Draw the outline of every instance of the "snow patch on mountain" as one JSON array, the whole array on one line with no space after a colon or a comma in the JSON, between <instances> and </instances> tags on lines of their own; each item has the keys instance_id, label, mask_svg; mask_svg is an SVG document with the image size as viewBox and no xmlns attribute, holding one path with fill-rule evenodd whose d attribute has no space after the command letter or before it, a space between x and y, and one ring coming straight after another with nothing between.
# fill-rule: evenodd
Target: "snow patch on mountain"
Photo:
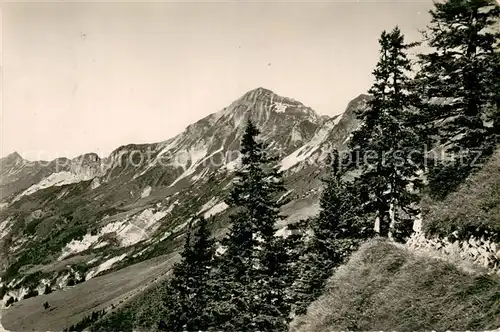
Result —
<instances>
[{"instance_id":1,"label":"snow patch on mountain","mask_svg":"<svg viewBox=\"0 0 500 332\"><path fill-rule=\"evenodd\" d=\"M62 250L62 253L57 260L61 260L65 258L70 255L84 251L88 249L99 240L100 234L94 235L88 233L83 236L82 240L76 240L74 239L65 246Z\"/></svg>"},{"instance_id":2,"label":"snow patch on mountain","mask_svg":"<svg viewBox=\"0 0 500 332\"><path fill-rule=\"evenodd\" d=\"M286 238L293 234L292 231L287 228L289 227L282 227L275 232L275 236L278 237Z\"/></svg>"},{"instance_id":3,"label":"snow patch on mountain","mask_svg":"<svg viewBox=\"0 0 500 332\"><path fill-rule=\"evenodd\" d=\"M202 206L198 212L199 214L204 213L204 218L208 218L215 215L220 213L227 209L229 206L224 202L220 202L218 198L214 197L212 197L209 201Z\"/></svg>"},{"instance_id":4,"label":"snow patch on mountain","mask_svg":"<svg viewBox=\"0 0 500 332\"><path fill-rule=\"evenodd\" d=\"M171 213L178 204L179 206L179 201L177 200L171 204L167 209L167 210L164 211L167 213Z\"/></svg>"},{"instance_id":5,"label":"snow patch on mountain","mask_svg":"<svg viewBox=\"0 0 500 332\"><path fill-rule=\"evenodd\" d=\"M169 159L175 157L171 152L177 147L182 137L182 134L180 134L162 143L161 144L160 151L155 158L150 164L146 166L144 170L134 175L133 180L147 173L151 169L159 164L161 159L161 163L163 166L166 161L165 159Z\"/></svg>"},{"instance_id":6,"label":"snow patch on mountain","mask_svg":"<svg viewBox=\"0 0 500 332\"><path fill-rule=\"evenodd\" d=\"M68 194L69 192L69 190L65 189L66 190L62 190L60 191L62 192L58 193L57 198L58 200L62 198Z\"/></svg>"},{"instance_id":7,"label":"snow patch on mountain","mask_svg":"<svg viewBox=\"0 0 500 332\"><path fill-rule=\"evenodd\" d=\"M14 289L9 289L9 290L4 296L2 299L2 304L4 305L10 297L11 297L18 300L19 301L23 299L23 297L29 293L29 289L25 287L20 287L22 288Z\"/></svg>"},{"instance_id":8,"label":"snow patch on mountain","mask_svg":"<svg viewBox=\"0 0 500 332\"><path fill-rule=\"evenodd\" d=\"M12 218L10 217L0 222L0 240L8 234L12 226Z\"/></svg>"},{"instance_id":9,"label":"snow patch on mountain","mask_svg":"<svg viewBox=\"0 0 500 332\"><path fill-rule=\"evenodd\" d=\"M324 124L315 134L310 141L305 144L283 159L281 163L281 170L283 171L288 170L300 163L307 161L312 162L315 160L309 160L319 149L323 143L324 143L334 126L338 124L338 117L333 121L329 121Z\"/></svg>"},{"instance_id":10,"label":"snow patch on mountain","mask_svg":"<svg viewBox=\"0 0 500 332\"><path fill-rule=\"evenodd\" d=\"M152 227L156 223L167 215L168 211L159 211L155 212L154 213L152 209L147 209L143 211L133 220L134 224L139 227L144 229L148 229Z\"/></svg>"},{"instance_id":11,"label":"snow patch on mountain","mask_svg":"<svg viewBox=\"0 0 500 332\"><path fill-rule=\"evenodd\" d=\"M133 224L128 224L124 229L119 235L121 244L123 246L130 246L149 238L148 234L145 231L145 230Z\"/></svg>"},{"instance_id":12,"label":"snow patch on mountain","mask_svg":"<svg viewBox=\"0 0 500 332\"><path fill-rule=\"evenodd\" d=\"M121 246L125 247L133 245L141 241L148 239L153 232L159 227L158 221L165 217L171 210L159 211L155 212L150 208L144 210L140 213L130 218L118 222L110 223L103 227L100 233L102 235L111 233L115 233L118 241L119 241ZM94 248L98 246L97 244Z\"/></svg>"},{"instance_id":13,"label":"snow patch on mountain","mask_svg":"<svg viewBox=\"0 0 500 332\"><path fill-rule=\"evenodd\" d=\"M292 190L289 190L280 196L280 198L276 201L279 202L280 202L288 196L294 191L294 189L290 189Z\"/></svg>"},{"instance_id":14,"label":"snow patch on mountain","mask_svg":"<svg viewBox=\"0 0 500 332\"><path fill-rule=\"evenodd\" d=\"M21 158L19 159L18 159L7 169L7 172L5 172L6 170L1 170L7 175L13 175L18 173L22 171L23 169L24 168L28 166L29 162L24 160Z\"/></svg>"},{"instance_id":15,"label":"snow patch on mountain","mask_svg":"<svg viewBox=\"0 0 500 332\"><path fill-rule=\"evenodd\" d=\"M181 137L181 135L177 135L177 136L165 142L163 147L158 154L156 159L158 159L163 156L177 146Z\"/></svg>"},{"instance_id":16,"label":"snow patch on mountain","mask_svg":"<svg viewBox=\"0 0 500 332\"><path fill-rule=\"evenodd\" d=\"M230 171L235 171L241 164L241 157L239 157L229 162L225 165L225 168Z\"/></svg>"},{"instance_id":17,"label":"snow patch on mountain","mask_svg":"<svg viewBox=\"0 0 500 332\"><path fill-rule=\"evenodd\" d=\"M46 285L50 286L51 281L49 280L51 279L42 279L36 289L39 295L40 294L44 294Z\"/></svg>"},{"instance_id":18,"label":"snow patch on mountain","mask_svg":"<svg viewBox=\"0 0 500 332\"><path fill-rule=\"evenodd\" d=\"M168 210L162 211L158 211L154 212L151 208L143 210L142 212L130 218L115 222L109 223L102 227L98 234L86 233L81 240L74 239L63 248L58 260L61 260L71 255L93 248L98 248L107 245L107 241L101 239L104 235L114 233L121 246L125 247L133 245L141 241L148 239L153 232L159 227L158 221L165 217L173 208L173 204Z\"/></svg>"},{"instance_id":19,"label":"snow patch on mountain","mask_svg":"<svg viewBox=\"0 0 500 332\"><path fill-rule=\"evenodd\" d=\"M285 112L288 106L287 104L276 102L275 104L274 102L274 106L273 110L276 112L282 113Z\"/></svg>"},{"instance_id":20,"label":"snow patch on mountain","mask_svg":"<svg viewBox=\"0 0 500 332\"><path fill-rule=\"evenodd\" d=\"M40 190L54 186L61 186L78 182L90 180L93 176L85 173L75 173L64 171L61 172L53 173L36 184L31 186L19 195L13 200L14 202L19 200L23 196L30 195Z\"/></svg>"},{"instance_id":21,"label":"snow patch on mountain","mask_svg":"<svg viewBox=\"0 0 500 332\"><path fill-rule=\"evenodd\" d=\"M172 186L179 182L181 179L185 178L194 173L200 161L202 161L207 154L208 150L207 146L203 144L198 144L191 147L187 150L182 151L176 155L173 159L173 166L177 167L181 167L184 171L181 175L176 178L170 186Z\"/></svg>"},{"instance_id":22,"label":"snow patch on mountain","mask_svg":"<svg viewBox=\"0 0 500 332\"><path fill-rule=\"evenodd\" d=\"M333 126L336 126L342 119L342 117L344 113L342 113L338 115L333 119L332 123L333 121Z\"/></svg>"},{"instance_id":23,"label":"snow patch on mountain","mask_svg":"<svg viewBox=\"0 0 500 332\"><path fill-rule=\"evenodd\" d=\"M244 112L234 112L236 113L232 116L233 124L234 128L240 128L245 118L245 116Z\"/></svg>"},{"instance_id":24,"label":"snow patch on mountain","mask_svg":"<svg viewBox=\"0 0 500 332\"><path fill-rule=\"evenodd\" d=\"M123 228L124 223L125 225L125 221L121 221L119 222L114 222L106 224L101 230L100 233L102 235L115 232L119 232L121 228Z\"/></svg>"},{"instance_id":25,"label":"snow patch on mountain","mask_svg":"<svg viewBox=\"0 0 500 332\"><path fill-rule=\"evenodd\" d=\"M320 209L320 207L319 202L314 202L312 203L307 205L303 207L296 209L291 213L287 215L285 220L284 223L287 223L285 224L296 222L313 216L318 214Z\"/></svg>"},{"instance_id":26,"label":"snow patch on mountain","mask_svg":"<svg viewBox=\"0 0 500 332\"><path fill-rule=\"evenodd\" d=\"M69 274L64 274L60 276L56 279L55 285L57 287L55 288L62 289L67 286L68 280L70 276Z\"/></svg>"},{"instance_id":27,"label":"snow patch on mountain","mask_svg":"<svg viewBox=\"0 0 500 332\"><path fill-rule=\"evenodd\" d=\"M101 184L99 180L99 178L94 178L91 183L91 189L93 190L101 186Z\"/></svg>"},{"instance_id":28,"label":"snow patch on mountain","mask_svg":"<svg viewBox=\"0 0 500 332\"><path fill-rule=\"evenodd\" d=\"M188 218L185 222L180 224L174 228L171 232L172 233L177 233L179 232L187 226L189 225L189 224L192 220L192 218ZM192 225L196 224L197 220L194 220L192 223Z\"/></svg>"},{"instance_id":29,"label":"snow patch on mountain","mask_svg":"<svg viewBox=\"0 0 500 332\"><path fill-rule=\"evenodd\" d=\"M158 221L165 217L168 212L164 211L153 212L152 209L146 209L139 214L132 218L124 228L117 233L117 235L120 241L122 246L128 246L133 245L141 241L148 239L150 234L159 227Z\"/></svg>"},{"instance_id":30,"label":"snow patch on mountain","mask_svg":"<svg viewBox=\"0 0 500 332\"><path fill-rule=\"evenodd\" d=\"M201 213L211 208L216 204L217 204L218 200L216 197L213 197L201 207L199 213Z\"/></svg>"},{"instance_id":31,"label":"snow patch on mountain","mask_svg":"<svg viewBox=\"0 0 500 332\"><path fill-rule=\"evenodd\" d=\"M109 269L116 263L124 259L127 255L128 254L121 254L123 255L116 256L109 259L104 262L95 268L90 270L85 276L85 280L89 280L90 279L101 272Z\"/></svg>"},{"instance_id":32,"label":"snow patch on mountain","mask_svg":"<svg viewBox=\"0 0 500 332\"><path fill-rule=\"evenodd\" d=\"M195 165L206 156L208 148L205 144L199 144L192 146L187 149L184 149L176 153L172 160L172 167L179 167L186 171Z\"/></svg>"},{"instance_id":33,"label":"snow patch on mountain","mask_svg":"<svg viewBox=\"0 0 500 332\"><path fill-rule=\"evenodd\" d=\"M151 192L152 189L151 186L146 186L148 187L145 187L141 193L141 198L145 198L149 196Z\"/></svg>"},{"instance_id":34,"label":"snow patch on mountain","mask_svg":"<svg viewBox=\"0 0 500 332\"><path fill-rule=\"evenodd\" d=\"M173 232L167 231L167 233L166 231L158 241L159 242L160 242L168 238L172 233Z\"/></svg>"},{"instance_id":35,"label":"snow patch on mountain","mask_svg":"<svg viewBox=\"0 0 500 332\"><path fill-rule=\"evenodd\" d=\"M204 218L208 218L215 215L220 213L227 209L229 206L224 202L220 202L212 207L207 211L204 214Z\"/></svg>"}]
</instances>

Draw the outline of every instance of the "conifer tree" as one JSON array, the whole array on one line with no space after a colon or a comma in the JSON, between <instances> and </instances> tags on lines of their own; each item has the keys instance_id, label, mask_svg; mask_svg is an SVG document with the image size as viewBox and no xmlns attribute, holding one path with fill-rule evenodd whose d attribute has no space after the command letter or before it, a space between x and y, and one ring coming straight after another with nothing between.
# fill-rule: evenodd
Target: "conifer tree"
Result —
<instances>
[{"instance_id":1,"label":"conifer tree","mask_svg":"<svg viewBox=\"0 0 500 332\"><path fill-rule=\"evenodd\" d=\"M420 85L420 91L426 102L421 108L422 118L438 131L433 134L438 134L441 143L451 144L449 151L453 156L452 160L431 169L430 178L431 186L444 195L455 188L473 169L475 163L479 164L490 155L498 141L498 129L500 125L498 114L499 80L500 7L495 0L448 0L444 2L436 2L434 9L430 11L431 22L424 34L425 41L432 51L419 55L420 68L415 81Z\"/></svg>"},{"instance_id":2,"label":"conifer tree","mask_svg":"<svg viewBox=\"0 0 500 332\"><path fill-rule=\"evenodd\" d=\"M350 143L352 160L361 174L357 177L356 182L360 188L367 188L367 200L363 205L366 213L375 213L376 227L381 236L396 236L401 239L409 235L411 231L412 218L417 212L413 204L419 199L414 190L418 187L417 173L423 150L419 141L419 136L415 129L408 124L413 115L410 109L418 99L409 89L410 85L409 73L411 69L411 64L406 54L407 50L416 44L405 44L403 35L397 26L389 33L384 31L379 39L380 47L380 59L373 73L375 82L369 91L373 97L368 103L368 108L357 116L362 122L361 128L354 132Z\"/></svg>"},{"instance_id":3,"label":"conifer tree","mask_svg":"<svg viewBox=\"0 0 500 332\"><path fill-rule=\"evenodd\" d=\"M342 171L338 153L335 149L332 154L333 157L328 159L328 174L323 181L323 190L320 202L320 214L311 220L305 228L310 228L312 235L304 240L304 250L300 259L301 270L298 277L293 286L294 294L294 313L299 315L305 313L307 306L322 294L327 280L332 274L332 269L342 264L352 251L356 249L363 240L373 235L372 228L361 215L360 210L362 203L360 193L353 184L342 180Z\"/></svg>"},{"instance_id":4,"label":"conifer tree","mask_svg":"<svg viewBox=\"0 0 500 332\"><path fill-rule=\"evenodd\" d=\"M289 295L289 288L292 282L290 275L292 272L290 264L289 250L286 239L279 237L273 237L270 241L263 244L260 256L260 269L258 270L257 289L258 298L256 312L258 313L256 319L256 326L259 331L287 331L291 306Z\"/></svg>"},{"instance_id":5,"label":"conifer tree","mask_svg":"<svg viewBox=\"0 0 500 332\"><path fill-rule=\"evenodd\" d=\"M216 282L220 288L212 308L213 314L216 318L215 329L248 330L285 330L289 311L285 298L286 277L288 261L286 250L275 236L275 224L281 217L279 211L281 204L278 195L284 191L283 180L273 157L268 156L265 145L257 139L260 132L252 122L248 121L241 143L242 167L236 174L236 180L226 203L237 211L231 215L231 229L223 244L226 250L222 256L218 265Z\"/></svg>"},{"instance_id":6,"label":"conifer tree","mask_svg":"<svg viewBox=\"0 0 500 332\"><path fill-rule=\"evenodd\" d=\"M200 217L192 239L191 231L192 233L191 225L187 235L183 251L181 261L175 265L172 278L168 285L165 299L167 312L165 317L158 325L159 329L168 331L191 330L202 330L209 326L211 319L206 310L209 302L210 290L209 283L210 273L213 266L213 260L215 252L215 243L210 237L210 232L208 228L207 222L204 218Z\"/></svg>"}]
</instances>

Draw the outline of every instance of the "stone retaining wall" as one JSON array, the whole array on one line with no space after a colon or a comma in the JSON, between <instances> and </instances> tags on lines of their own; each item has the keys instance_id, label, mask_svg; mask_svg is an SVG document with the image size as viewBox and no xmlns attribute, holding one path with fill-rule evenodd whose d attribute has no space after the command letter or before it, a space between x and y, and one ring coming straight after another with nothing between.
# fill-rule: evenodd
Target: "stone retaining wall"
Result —
<instances>
[{"instance_id":1,"label":"stone retaining wall","mask_svg":"<svg viewBox=\"0 0 500 332\"><path fill-rule=\"evenodd\" d=\"M493 273L500 275L500 244L483 238L470 237L467 241L452 240L448 238L439 238L437 237L427 238L422 231L416 231L411 237L406 245L412 250L419 251L436 252L440 254L441 258L448 258L452 261L461 260L486 269Z\"/></svg>"}]
</instances>

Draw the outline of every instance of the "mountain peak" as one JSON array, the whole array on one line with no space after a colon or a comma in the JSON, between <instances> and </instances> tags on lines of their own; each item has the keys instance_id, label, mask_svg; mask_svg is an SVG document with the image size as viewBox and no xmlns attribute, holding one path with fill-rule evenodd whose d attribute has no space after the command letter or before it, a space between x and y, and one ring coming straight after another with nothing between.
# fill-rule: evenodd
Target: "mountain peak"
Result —
<instances>
[{"instance_id":1,"label":"mountain peak","mask_svg":"<svg viewBox=\"0 0 500 332\"><path fill-rule=\"evenodd\" d=\"M256 88L251 90L245 93L239 100L254 101L258 100L265 101L272 101L281 102L289 104L305 106L300 102L291 98L282 96L269 89L261 87Z\"/></svg>"},{"instance_id":2,"label":"mountain peak","mask_svg":"<svg viewBox=\"0 0 500 332\"><path fill-rule=\"evenodd\" d=\"M248 93L252 92L266 94L275 94L272 90L262 87L258 87L249 91L248 92Z\"/></svg>"},{"instance_id":3,"label":"mountain peak","mask_svg":"<svg viewBox=\"0 0 500 332\"><path fill-rule=\"evenodd\" d=\"M360 103L365 103L373 98L371 95L367 94L361 94L357 96L357 97L350 101L347 107L349 107L352 105Z\"/></svg>"},{"instance_id":4,"label":"mountain peak","mask_svg":"<svg viewBox=\"0 0 500 332\"><path fill-rule=\"evenodd\" d=\"M253 111L262 110L272 111L292 116L305 116L309 117L311 121L316 122L321 118L319 116L315 111L296 100L288 97L284 97L277 94L271 90L262 87L258 87L249 91L237 100L233 105L244 105Z\"/></svg>"},{"instance_id":5,"label":"mountain peak","mask_svg":"<svg viewBox=\"0 0 500 332\"><path fill-rule=\"evenodd\" d=\"M16 151L12 153L7 156L10 157L18 159L21 158L22 160L22 158L18 152Z\"/></svg>"},{"instance_id":6,"label":"mountain peak","mask_svg":"<svg viewBox=\"0 0 500 332\"><path fill-rule=\"evenodd\" d=\"M266 99L271 100L276 98L274 97L282 98L284 98L279 96L271 90L262 87L258 87L247 92L240 98L244 100L253 101L259 99L261 100Z\"/></svg>"},{"instance_id":7,"label":"mountain peak","mask_svg":"<svg viewBox=\"0 0 500 332\"><path fill-rule=\"evenodd\" d=\"M360 94L355 98L348 103L345 113L354 112L359 109L366 108L367 106L368 101L369 101L373 98L371 95L365 94Z\"/></svg>"},{"instance_id":8,"label":"mountain peak","mask_svg":"<svg viewBox=\"0 0 500 332\"><path fill-rule=\"evenodd\" d=\"M12 153L1 159L4 161L8 161L13 162L25 160L21 157L21 155L16 151Z\"/></svg>"}]
</instances>

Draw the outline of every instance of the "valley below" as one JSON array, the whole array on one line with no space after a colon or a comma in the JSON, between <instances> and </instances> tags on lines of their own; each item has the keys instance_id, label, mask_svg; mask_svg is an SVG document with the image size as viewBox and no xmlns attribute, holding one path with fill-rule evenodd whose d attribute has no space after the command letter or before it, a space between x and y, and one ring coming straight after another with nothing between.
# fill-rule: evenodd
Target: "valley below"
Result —
<instances>
[{"instance_id":1,"label":"valley below","mask_svg":"<svg viewBox=\"0 0 500 332\"><path fill-rule=\"evenodd\" d=\"M15 331L26 331L30 330L43 331L55 331L62 330L79 321L91 312L104 309L108 312L120 307L125 302L159 282L164 280L168 275L174 262L178 260L178 253L154 258L146 261L131 265L114 272L94 278L86 282L45 295L41 295L21 301L13 305L3 312L2 325L6 330ZM49 304L48 309L43 308L45 301Z\"/></svg>"}]
</instances>

